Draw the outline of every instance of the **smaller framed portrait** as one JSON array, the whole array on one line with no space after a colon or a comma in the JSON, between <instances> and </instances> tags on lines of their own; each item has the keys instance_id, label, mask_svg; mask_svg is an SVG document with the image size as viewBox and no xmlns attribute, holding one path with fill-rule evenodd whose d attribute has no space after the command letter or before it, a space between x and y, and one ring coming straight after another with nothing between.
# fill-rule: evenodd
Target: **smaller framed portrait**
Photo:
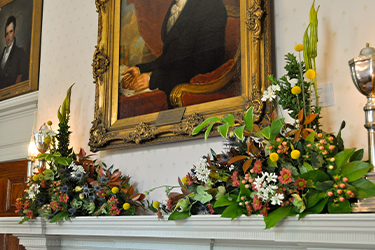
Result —
<instances>
[{"instance_id":1,"label":"smaller framed portrait","mask_svg":"<svg viewBox=\"0 0 375 250\"><path fill-rule=\"evenodd\" d=\"M42 0L0 0L0 33L4 34L0 38L0 101L34 91L38 90L39 66L41 29L42 9Z\"/></svg>"}]
</instances>

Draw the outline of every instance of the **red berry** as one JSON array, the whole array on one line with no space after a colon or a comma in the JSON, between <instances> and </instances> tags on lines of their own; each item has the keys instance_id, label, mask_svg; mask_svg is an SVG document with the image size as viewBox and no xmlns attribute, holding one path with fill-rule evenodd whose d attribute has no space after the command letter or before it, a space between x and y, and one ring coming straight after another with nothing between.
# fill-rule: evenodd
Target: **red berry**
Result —
<instances>
[{"instance_id":1,"label":"red berry","mask_svg":"<svg viewBox=\"0 0 375 250\"><path fill-rule=\"evenodd\" d=\"M348 182L348 178L346 177L344 177L343 180L344 182Z\"/></svg>"},{"instance_id":2,"label":"red berry","mask_svg":"<svg viewBox=\"0 0 375 250\"><path fill-rule=\"evenodd\" d=\"M344 197L340 197L339 199L341 202L345 201L345 198Z\"/></svg>"},{"instance_id":3,"label":"red berry","mask_svg":"<svg viewBox=\"0 0 375 250\"><path fill-rule=\"evenodd\" d=\"M341 183L340 186L340 188L345 188L345 184L343 183Z\"/></svg>"},{"instance_id":4,"label":"red berry","mask_svg":"<svg viewBox=\"0 0 375 250\"><path fill-rule=\"evenodd\" d=\"M333 192L331 191L330 191L326 194L330 197L334 196L333 195Z\"/></svg>"},{"instance_id":5,"label":"red berry","mask_svg":"<svg viewBox=\"0 0 375 250\"><path fill-rule=\"evenodd\" d=\"M342 194L343 191L340 189L338 189L337 192L338 194Z\"/></svg>"}]
</instances>

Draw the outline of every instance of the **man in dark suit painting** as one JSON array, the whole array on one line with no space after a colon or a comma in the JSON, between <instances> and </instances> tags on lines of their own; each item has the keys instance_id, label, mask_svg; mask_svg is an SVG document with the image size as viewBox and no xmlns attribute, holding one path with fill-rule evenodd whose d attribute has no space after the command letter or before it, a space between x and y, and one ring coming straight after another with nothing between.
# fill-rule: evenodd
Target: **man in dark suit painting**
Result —
<instances>
[{"instance_id":1,"label":"man in dark suit painting","mask_svg":"<svg viewBox=\"0 0 375 250\"><path fill-rule=\"evenodd\" d=\"M5 35L6 45L3 51L1 56L0 69L0 89L7 87L27 79L27 68L25 54L23 48L17 46L15 37L16 33L16 19L14 16L10 16L7 20L5 30Z\"/></svg>"},{"instance_id":2,"label":"man in dark suit painting","mask_svg":"<svg viewBox=\"0 0 375 250\"><path fill-rule=\"evenodd\" d=\"M181 83L185 83L189 82L191 78L198 74L206 73L214 70L220 66L225 62L225 31L227 19L227 12L222 0L173 0L166 14L161 30L161 37L163 44L163 49L161 55L154 61L131 67L124 72L125 76L123 79L124 87L137 91L148 88L152 90L158 88L166 93L168 101L168 106L171 108L169 97L173 87Z\"/></svg>"}]
</instances>

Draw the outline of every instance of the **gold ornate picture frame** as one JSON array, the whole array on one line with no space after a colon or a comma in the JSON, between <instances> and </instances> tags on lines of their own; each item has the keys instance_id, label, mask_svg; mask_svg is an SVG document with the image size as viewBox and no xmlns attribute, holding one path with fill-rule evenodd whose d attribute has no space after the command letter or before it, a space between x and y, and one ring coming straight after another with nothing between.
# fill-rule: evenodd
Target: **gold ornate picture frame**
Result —
<instances>
[{"instance_id":1,"label":"gold ornate picture frame","mask_svg":"<svg viewBox=\"0 0 375 250\"><path fill-rule=\"evenodd\" d=\"M240 54L237 59L240 71L240 92L237 96L185 106L181 102L178 92L188 87L184 84L174 88L170 96L172 104L178 107L172 109L123 118L119 119L119 93L121 89L121 83L119 83L121 54L120 47L120 18L121 0L95 0L98 14L98 41L93 60L93 69L94 83L96 84L94 121L91 129L89 145L92 152L117 148L132 147L194 138L191 134L192 130L207 117L214 116L221 117L230 113L240 116L250 107L254 107L255 121L269 120L271 109L261 101L262 93L267 86L267 79L271 72L271 0L239 0L240 8L230 10L227 6L227 11L238 12L240 23ZM193 95L198 93L192 90Z\"/></svg>"},{"instance_id":2,"label":"gold ornate picture frame","mask_svg":"<svg viewBox=\"0 0 375 250\"><path fill-rule=\"evenodd\" d=\"M24 74L18 74L16 81L11 80L3 76L15 70L4 65L0 71L0 101L30 92L38 90L39 68L39 60L40 56L42 15L43 0L0 0L0 32L5 32L7 20L12 16L14 16L16 20L15 38L17 46L23 50L21 58L24 66L22 66ZM4 35L1 35L0 43L1 51L1 61L3 57L5 42ZM10 52L9 58L14 57L15 59L14 52ZM15 46L13 46L11 51L14 51Z\"/></svg>"}]
</instances>

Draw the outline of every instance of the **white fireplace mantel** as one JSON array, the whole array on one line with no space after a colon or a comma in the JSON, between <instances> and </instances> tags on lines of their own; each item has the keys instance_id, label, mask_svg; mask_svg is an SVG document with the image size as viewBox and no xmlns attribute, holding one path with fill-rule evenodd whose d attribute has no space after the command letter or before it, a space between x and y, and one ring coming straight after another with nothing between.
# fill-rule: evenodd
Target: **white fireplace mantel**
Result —
<instances>
[{"instance_id":1,"label":"white fireplace mantel","mask_svg":"<svg viewBox=\"0 0 375 250\"><path fill-rule=\"evenodd\" d=\"M57 223L50 223L41 218L18 225L20 218L14 217L6 217L0 218L0 233L12 234L20 239L20 243L29 250L44 249L48 250L87 249L93 250L98 249L104 250L111 249L160 249L187 250L192 249L196 250L263 249L375 249L375 214L338 214L330 215L321 214L317 215L310 215L299 221L297 217L284 219L274 229L264 230L265 225L261 216L243 217L233 220L222 218L218 215L210 215L194 216L185 220L176 221L158 220L156 216L82 217L78 217L68 221Z\"/></svg>"}]
</instances>

